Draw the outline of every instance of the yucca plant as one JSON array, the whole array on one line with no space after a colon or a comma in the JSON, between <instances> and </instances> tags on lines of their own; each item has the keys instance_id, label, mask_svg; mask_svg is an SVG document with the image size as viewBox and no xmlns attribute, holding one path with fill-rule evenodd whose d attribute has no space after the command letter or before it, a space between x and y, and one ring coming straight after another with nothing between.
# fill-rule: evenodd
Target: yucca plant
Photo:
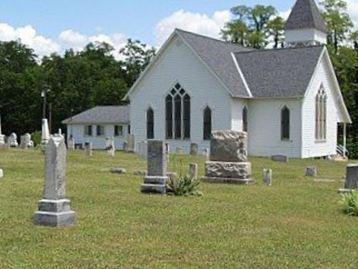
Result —
<instances>
[{"instance_id":1,"label":"yucca plant","mask_svg":"<svg viewBox=\"0 0 358 269\"><path fill-rule=\"evenodd\" d=\"M346 194L343 194L342 197L342 202L344 206L344 212L349 215L352 216L358 216L358 190L355 190L351 192Z\"/></svg>"},{"instance_id":2,"label":"yucca plant","mask_svg":"<svg viewBox=\"0 0 358 269\"><path fill-rule=\"evenodd\" d=\"M167 188L168 194L172 194L178 196L190 196L188 195L197 196L202 196L202 194L199 190L200 180L195 179L191 178L188 176L180 176L176 178L171 178L167 183Z\"/></svg>"}]
</instances>

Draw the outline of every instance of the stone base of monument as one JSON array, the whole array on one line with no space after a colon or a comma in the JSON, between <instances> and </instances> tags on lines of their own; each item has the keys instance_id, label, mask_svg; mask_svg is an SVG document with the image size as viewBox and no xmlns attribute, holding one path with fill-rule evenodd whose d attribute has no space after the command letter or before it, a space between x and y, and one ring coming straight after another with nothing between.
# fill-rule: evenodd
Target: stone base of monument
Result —
<instances>
[{"instance_id":1,"label":"stone base of monument","mask_svg":"<svg viewBox=\"0 0 358 269\"><path fill-rule=\"evenodd\" d=\"M36 225L49 226L55 227L62 226L70 226L75 224L76 217L76 213L70 209L70 200L66 199L56 200L51 200L43 199L39 201L39 210L34 213L33 220Z\"/></svg>"},{"instance_id":2,"label":"stone base of monument","mask_svg":"<svg viewBox=\"0 0 358 269\"><path fill-rule=\"evenodd\" d=\"M338 193L342 194L346 194L351 193L355 190L351 189L348 189L342 188L343 189L339 189L338 192Z\"/></svg>"},{"instance_id":3,"label":"stone base of monument","mask_svg":"<svg viewBox=\"0 0 358 269\"><path fill-rule=\"evenodd\" d=\"M254 183L254 181L251 177L251 173L252 171L251 167L251 163L247 162L225 162L209 161L205 163L205 172L206 170L205 176L202 180L205 182L214 183L242 184L246 185Z\"/></svg>"},{"instance_id":4,"label":"stone base of monument","mask_svg":"<svg viewBox=\"0 0 358 269\"><path fill-rule=\"evenodd\" d=\"M146 176L144 179L144 184L141 185L141 192L144 193L162 194L166 194L166 183L168 179L168 177L162 176Z\"/></svg>"}]
</instances>

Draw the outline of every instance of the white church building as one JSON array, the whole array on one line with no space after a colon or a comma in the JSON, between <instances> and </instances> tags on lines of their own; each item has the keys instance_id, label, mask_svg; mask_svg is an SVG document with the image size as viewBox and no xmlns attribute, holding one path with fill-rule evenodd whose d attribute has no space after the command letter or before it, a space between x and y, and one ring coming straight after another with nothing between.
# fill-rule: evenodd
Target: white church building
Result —
<instances>
[{"instance_id":1,"label":"white church building","mask_svg":"<svg viewBox=\"0 0 358 269\"><path fill-rule=\"evenodd\" d=\"M269 156L280 154L295 158L305 158L337 155L338 124L342 124L345 138L345 126L351 122L325 43L327 30L318 8L313 0L297 0L285 26L286 47L281 49L256 50L177 29L169 38L159 51L157 55L126 95L126 99L130 101L130 117L131 129L137 144L148 139L161 139L169 143L172 149L180 147L189 153L190 143L197 143L202 150L210 147L210 135L213 130L226 130L247 131L249 138L249 156Z\"/></svg>"}]
</instances>

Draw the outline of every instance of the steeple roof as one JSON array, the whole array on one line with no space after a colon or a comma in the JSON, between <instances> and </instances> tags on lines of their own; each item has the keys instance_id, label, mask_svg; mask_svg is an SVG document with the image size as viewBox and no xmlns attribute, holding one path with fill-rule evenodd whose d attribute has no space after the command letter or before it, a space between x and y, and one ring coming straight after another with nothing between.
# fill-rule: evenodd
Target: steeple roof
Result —
<instances>
[{"instance_id":1,"label":"steeple roof","mask_svg":"<svg viewBox=\"0 0 358 269\"><path fill-rule=\"evenodd\" d=\"M327 34L327 29L326 24L324 20L321 15L317 5L314 0L297 0L286 23L285 30L291 30L310 29L314 28L323 32Z\"/></svg>"}]
</instances>

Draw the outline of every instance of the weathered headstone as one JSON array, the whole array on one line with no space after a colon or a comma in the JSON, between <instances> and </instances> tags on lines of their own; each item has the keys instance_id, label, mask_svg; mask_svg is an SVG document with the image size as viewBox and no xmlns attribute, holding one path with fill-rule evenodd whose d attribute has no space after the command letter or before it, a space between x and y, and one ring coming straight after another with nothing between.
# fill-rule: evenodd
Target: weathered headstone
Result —
<instances>
[{"instance_id":1,"label":"weathered headstone","mask_svg":"<svg viewBox=\"0 0 358 269\"><path fill-rule=\"evenodd\" d=\"M148 140L147 167L147 174L144 179L144 184L141 185L141 192L146 193L155 193L166 194L166 183L168 179L167 172L167 166L166 151L165 142L158 140Z\"/></svg>"},{"instance_id":2,"label":"weathered headstone","mask_svg":"<svg viewBox=\"0 0 358 269\"><path fill-rule=\"evenodd\" d=\"M289 160L288 156L282 155L275 155L271 157L272 160L278 162L287 162L285 163L289 162Z\"/></svg>"},{"instance_id":3,"label":"weathered headstone","mask_svg":"<svg viewBox=\"0 0 358 269\"><path fill-rule=\"evenodd\" d=\"M204 181L208 182L217 183L247 184L252 183L251 174L251 163L247 161L247 132L238 132L229 130L227 131L216 131L212 133L210 155L210 161L205 162L205 169L206 171Z\"/></svg>"},{"instance_id":4,"label":"weathered headstone","mask_svg":"<svg viewBox=\"0 0 358 269\"><path fill-rule=\"evenodd\" d=\"M197 179L198 177L198 164L194 163L190 163L192 164L189 164L189 177L192 179Z\"/></svg>"},{"instance_id":5,"label":"weathered headstone","mask_svg":"<svg viewBox=\"0 0 358 269\"><path fill-rule=\"evenodd\" d=\"M50 138L46 147L45 158L45 183L43 199L39 201L39 206L38 211L35 212L34 217L34 223L38 225L51 226L64 226L73 225L75 221L75 212L70 209L70 200L65 198L66 172L66 146L62 136L55 136Z\"/></svg>"},{"instance_id":6,"label":"weathered headstone","mask_svg":"<svg viewBox=\"0 0 358 269\"><path fill-rule=\"evenodd\" d=\"M358 164L348 164L347 166L346 175L346 179L344 189L340 189L339 191L343 193L347 192L351 192L353 190L358 189Z\"/></svg>"},{"instance_id":7,"label":"weathered headstone","mask_svg":"<svg viewBox=\"0 0 358 269\"><path fill-rule=\"evenodd\" d=\"M75 148L75 138L71 135L68 140L67 143L68 149L70 150L74 150Z\"/></svg>"},{"instance_id":8,"label":"weathered headstone","mask_svg":"<svg viewBox=\"0 0 358 269\"><path fill-rule=\"evenodd\" d=\"M4 176L4 174L3 169L0 169L0 178L1 180Z\"/></svg>"},{"instance_id":9,"label":"weathered headstone","mask_svg":"<svg viewBox=\"0 0 358 269\"><path fill-rule=\"evenodd\" d=\"M2 126L1 117L0 115L0 148L3 148L5 144L5 135L2 134L2 128L1 124Z\"/></svg>"},{"instance_id":10,"label":"weathered headstone","mask_svg":"<svg viewBox=\"0 0 358 269\"><path fill-rule=\"evenodd\" d=\"M93 149L92 142L85 142L85 154L88 156L93 156Z\"/></svg>"},{"instance_id":11,"label":"weathered headstone","mask_svg":"<svg viewBox=\"0 0 358 269\"><path fill-rule=\"evenodd\" d=\"M17 137L16 133L11 133L9 137L8 138L8 143L10 147L18 147L18 144Z\"/></svg>"},{"instance_id":12,"label":"weathered headstone","mask_svg":"<svg viewBox=\"0 0 358 269\"><path fill-rule=\"evenodd\" d=\"M305 169L305 176L310 177L316 177L317 175L317 167L311 166L307 167Z\"/></svg>"},{"instance_id":13,"label":"weathered headstone","mask_svg":"<svg viewBox=\"0 0 358 269\"><path fill-rule=\"evenodd\" d=\"M202 155L207 159L205 160L209 160L210 154L209 153L209 149L205 149L202 151Z\"/></svg>"},{"instance_id":14,"label":"weathered headstone","mask_svg":"<svg viewBox=\"0 0 358 269\"><path fill-rule=\"evenodd\" d=\"M45 150L44 148L47 144L50 138L50 133L47 119L42 119L42 125L41 142L42 147L43 145L43 150Z\"/></svg>"},{"instance_id":15,"label":"weathered headstone","mask_svg":"<svg viewBox=\"0 0 358 269\"><path fill-rule=\"evenodd\" d=\"M114 138L110 137L112 138L106 138L106 150L108 155L114 157L115 155L115 149L116 151L115 147Z\"/></svg>"},{"instance_id":16,"label":"weathered headstone","mask_svg":"<svg viewBox=\"0 0 358 269\"><path fill-rule=\"evenodd\" d=\"M125 150L126 152L130 152L132 153L134 152L135 144L135 138L133 134L129 134L127 138L127 142Z\"/></svg>"},{"instance_id":17,"label":"weathered headstone","mask_svg":"<svg viewBox=\"0 0 358 269\"><path fill-rule=\"evenodd\" d=\"M146 159L147 157L148 146L147 145L147 141L143 141L138 143L138 151L137 149L138 154L141 158Z\"/></svg>"},{"instance_id":18,"label":"weathered headstone","mask_svg":"<svg viewBox=\"0 0 358 269\"><path fill-rule=\"evenodd\" d=\"M31 135L27 133L27 134L24 135L20 137L20 148L23 149L28 149L31 145Z\"/></svg>"},{"instance_id":19,"label":"weathered headstone","mask_svg":"<svg viewBox=\"0 0 358 269\"><path fill-rule=\"evenodd\" d=\"M263 180L264 184L268 186L272 186L272 169L263 169Z\"/></svg>"},{"instance_id":20,"label":"weathered headstone","mask_svg":"<svg viewBox=\"0 0 358 269\"><path fill-rule=\"evenodd\" d=\"M182 147L177 147L176 150L176 154L183 155L184 153L184 151Z\"/></svg>"},{"instance_id":21,"label":"weathered headstone","mask_svg":"<svg viewBox=\"0 0 358 269\"><path fill-rule=\"evenodd\" d=\"M195 156L199 155L198 154L199 149L198 144L194 143L191 143L190 148L190 155Z\"/></svg>"}]
</instances>

